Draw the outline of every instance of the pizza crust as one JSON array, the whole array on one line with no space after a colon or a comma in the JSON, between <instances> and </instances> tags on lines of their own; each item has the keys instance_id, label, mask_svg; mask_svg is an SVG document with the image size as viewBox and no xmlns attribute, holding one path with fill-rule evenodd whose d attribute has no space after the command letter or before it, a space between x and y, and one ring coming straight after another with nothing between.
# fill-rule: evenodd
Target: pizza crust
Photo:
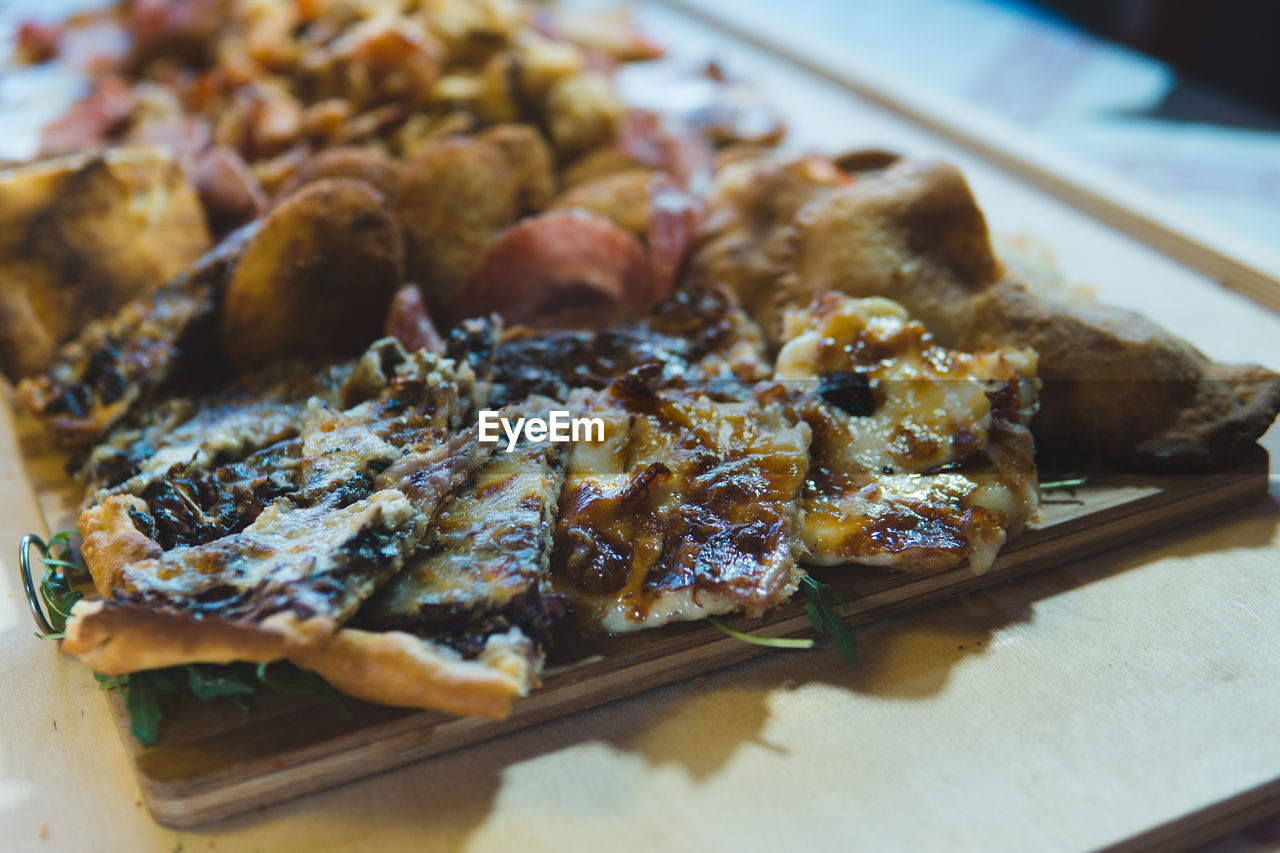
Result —
<instances>
[{"instance_id":1,"label":"pizza crust","mask_svg":"<svg viewBox=\"0 0 1280 853\"><path fill-rule=\"evenodd\" d=\"M136 529L130 516L130 509L145 512L149 510L147 504L139 498L127 495L115 495L81 513L78 522L78 528L83 538L82 556L89 569L98 593L108 600L120 586L124 571L130 565L142 560L161 557L163 550L159 544Z\"/></svg>"},{"instance_id":2,"label":"pizza crust","mask_svg":"<svg viewBox=\"0 0 1280 853\"><path fill-rule=\"evenodd\" d=\"M290 655L290 660L299 666L315 672L344 693L379 704L442 711L455 714L501 718L507 715L513 698L525 695L535 684L533 644L517 629L490 638L478 660L466 660L451 650L402 631L381 632L344 628L322 649Z\"/></svg>"},{"instance_id":3,"label":"pizza crust","mask_svg":"<svg viewBox=\"0 0 1280 853\"><path fill-rule=\"evenodd\" d=\"M67 622L63 651L79 656L97 672L112 675L193 663L225 664L240 661L260 663L278 660L285 656L291 642L290 635L314 636L332 632L333 624L316 617L301 623L285 614L269 618L258 626L239 625L217 620L199 620L184 615L142 607L112 604L102 600L77 602ZM293 624L286 626L273 621L282 616Z\"/></svg>"}]
</instances>

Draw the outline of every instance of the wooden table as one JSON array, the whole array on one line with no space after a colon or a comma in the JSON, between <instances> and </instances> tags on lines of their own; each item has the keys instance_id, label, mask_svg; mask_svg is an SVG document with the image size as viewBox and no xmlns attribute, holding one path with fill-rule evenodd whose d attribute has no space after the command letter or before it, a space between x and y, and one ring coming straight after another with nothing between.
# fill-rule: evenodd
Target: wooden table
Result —
<instances>
[{"instance_id":1,"label":"wooden table","mask_svg":"<svg viewBox=\"0 0 1280 853\"><path fill-rule=\"evenodd\" d=\"M236 850L461 847L471 850L678 849L1086 849L1128 842L1167 849L1207 840L1280 809L1280 487L1273 474L1272 499L1232 514L856 632L863 665L852 672L831 649L774 655L197 832L164 829L148 817L98 688L85 667L33 638L11 551L21 533L42 529L6 407L0 417L0 615L0 678L5 736L0 758L0 821L5 849ZM659 8L652 8L653 29L678 48L715 53L756 78L785 109L799 144L835 149L871 144L954 160L964 167L997 233L1033 232L1053 246L1070 277L1095 285L1105 299L1141 309L1218 357L1280 365L1280 317L1009 173L1007 163L982 159L950 140L760 51ZM1280 453L1280 432L1265 441L1273 455Z\"/></svg>"}]
</instances>

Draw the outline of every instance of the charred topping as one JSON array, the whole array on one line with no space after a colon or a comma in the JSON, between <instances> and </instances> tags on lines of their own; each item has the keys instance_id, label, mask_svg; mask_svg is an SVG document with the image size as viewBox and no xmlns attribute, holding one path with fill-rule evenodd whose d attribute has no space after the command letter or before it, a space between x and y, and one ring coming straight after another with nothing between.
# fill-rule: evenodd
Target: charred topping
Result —
<instances>
[{"instance_id":1,"label":"charred topping","mask_svg":"<svg viewBox=\"0 0 1280 853\"><path fill-rule=\"evenodd\" d=\"M875 410L875 402L867 373L849 371L823 376L819 381L818 395L826 402L854 416L871 416Z\"/></svg>"},{"instance_id":2,"label":"charred topping","mask_svg":"<svg viewBox=\"0 0 1280 853\"><path fill-rule=\"evenodd\" d=\"M164 477L148 485L140 496L146 501L153 523L151 536L166 550L177 546L203 544L244 529L272 502L293 492L297 488L293 469L301 444L295 440L277 444L253 454L245 460L220 467L208 474L191 473L184 465L174 465ZM348 503L367 496L371 489L362 479Z\"/></svg>"}]
</instances>

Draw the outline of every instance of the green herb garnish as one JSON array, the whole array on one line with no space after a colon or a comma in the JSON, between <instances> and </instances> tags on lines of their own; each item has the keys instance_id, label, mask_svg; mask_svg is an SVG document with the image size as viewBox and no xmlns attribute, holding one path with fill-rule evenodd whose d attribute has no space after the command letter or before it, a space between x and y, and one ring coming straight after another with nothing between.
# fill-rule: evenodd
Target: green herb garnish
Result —
<instances>
[{"instance_id":1,"label":"green herb garnish","mask_svg":"<svg viewBox=\"0 0 1280 853\"><path fill-rule=\"evenodd\" d=\"M834 609L834 603L838 601L841 611L847 612L847 603L835 588L806 574L802 579L800 585L806 596L805 609L811 623L819 633L831 636L837 649L850 667L857 667L858 661L852 636Z\"/></svg>"},{"instance_id":2,"label":"green herb garnish","mask_svg":"<svg viewBox=\"0 0 1280 853\"><path fill-rule=\"evenodd\" d=\"M719 620L713 617L706 620L726 634L741 641L757 645L776 648L806 649L814 647L814 639L796 639L765 637L738 631L724 624Z\"/></svg>"},{"instance_id":3,"label":"green herb garnish","mask_svg":"<svg viewBox=\"0 0 1280 853\"><path fill-rule=\"evenodd\" d=\"M95 672L94 676L102 690L124 690L131 732L144 745L153 745L157 740L165 706L189 694L201 702L227 697L234 698L241 711L250 711L247 699L264 690L292 695L321 696L329 700L344 720L352 718L338 691L320 677L285 662L270 665L278 671L269 676L267 664L193 664L113 676ZM89 583L91 578L87 568L69 541L76 531L61 531L50 538L41 560L46 568L38 589L54 633L35 635L42 639L63 639L71 607L85 595L76 586Z\"/></svg>"},{"instance_id":4,"label":"green herb garnish","mask_svg":"<svg viewBox=\"0 0 1280 853\"><path fill-rule=\"evenodd\" d=\"M800 586L806 597L804 608L815 630L832 638L837 649L851 668L858 664L852 636L834 609L837 602L842 611L847 610L847 604L841 595L829 584L821 582L807 574L802 578ZM767 647L794 649L807 649L814 647L814 640L766 637L738 631L729 627L716 618L708 618L707 621L726 634L741 641Z\"/></svg>"},{"instance_id":5,"label":"green herb garnish","mask_svg":"<svg viewBox=\"0 0 1280 853\"><path fill-rule=\"evenodd\" d=\"M89 582L89 571L70 543L70 537L77 534L72 530L63 530L51 536L40 559L46 569L39 584L39 593L42 600L49 624L55 630L47 634L35 633L39 639L61 639L65 637L65 624L73 605L85 595L75 586Z\"/></svg>"},{"instance_id":6,"label":"green herb garnish","mask_svg":"<svg viewBox=\"0 0 1280 853\"><path fill-rule=\"evenodd\" d=\"M1082 476L1061 479L1047 482L1040 483L1039 487L1042 492L1080 487L1086 484L1086 478Z\"/></svg>"},{"instance_id":7,"label":"green herb garnish","mask_svg":"<svg viewBox=\"0 0 1280 853\"><path fill-rule=\"evenodd\" d=\"M233 698L242 712L250 711L249 698L263 691L306 696L320 696L329 700L343 719L352 718L338 691L317 675L298 668L285 661L269 665L282 671L274 676L267 676L267 664L192 664L115 676L94 673L102 690L124 689L130 720L131 733L144 745L156 744L165 707L189 695L203 703L222 698Z\"/></svg>"}]
</instances>

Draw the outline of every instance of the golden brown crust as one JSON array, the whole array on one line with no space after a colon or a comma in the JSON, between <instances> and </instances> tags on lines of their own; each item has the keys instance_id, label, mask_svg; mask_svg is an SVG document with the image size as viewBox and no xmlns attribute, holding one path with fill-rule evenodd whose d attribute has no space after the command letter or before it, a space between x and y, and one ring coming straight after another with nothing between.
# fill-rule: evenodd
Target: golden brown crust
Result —
<instances>
[{"instance_id":1,"label":"golden brown crust","mask_svg":"<svg viewBox=\"0 0 1280 853\"><path fill-rule=\"evenodd\" d=\"M76 603L67 622L63 650L79 656L97 672L112 675L192 663L270 662L284 657L290 644L286 631L272 630L265 621L261 627L242 626L215 620L198 620L182 615L141 607L119 605L100 600Z\"/></svg>"},{"instance_id":2,"label":"golden brown crust","mask_svg":"<svg viewBox=\"0 0 1280 853\"><path fill-rule=\"evenodd\" d=\"M1194 347L1137 314L1072 298L1057 287L1000 281L1001 266L993 254L984 218L958 169L945 164L901 161L882 171L861 175L850 186L822 192L793 218L784 247L774 250L775 286L747 305L775 343L780 312L833 290L860 297L883 296L898 301L945 346L972 352L1001 347L1031 348L1039 353L1043 406L1033 425L1038 449L1052 453L1096 457L1126 465L1175 470L1212 470L1227 467L1247 453L1280 412L1280 376L1261 367L1214 364ZM724 214L712 212L709 223Z\"/></svg>"},{"instance_id":3,"label":"golden brown crust","mask_svg":"<svg viewBox=\"0 0 1280 853\"><path fill-rule=\"evenodd\" d=\"M78 520L78 528L83 539L81 552L93 578L97 592L105 598L111 598L115 589L119 588L122 574L129 565L140 560L159 557L164 551L159 544L136 529L130 517L130 509L147 512L147 504L139 498L127 495L112 495L101 503L83 511Z\"/></svg>"},{"instance_id":4,"label":"golden brown crust","mask_svg":"<svg viewBox=\"0 0 1280 853\"><path fill-rule=\"evenodd\" d=\"M1089 302L1068 302L1012 282L999 284L975 300L972 324L960 343L962 349L981 348L999 344L1031 347L1040 354L1041 410L1034 424L1039 447L1050 452L1102 457L1122 464L1189 470L1221 469L1244 456L1280 413L1280 375L1261 367L1217 364L1190 345L1138 314Z\"/></svg>"},{"instance_id":5,"label":"golden brown crust","mask_svg":"<svg viewBox=\"0 0 1280 853\"><path fill-rule=\"evenodd\" d=\"M387 209L385 198L366 183L348 178L331 178L306 185L270 212L246 247L227 284L220 321L222 339L234 362L246 370L279 358L357 354L377 337L392 299L404 276L404 243L400 227Z\"/></svg>"},{"instance_id":6,"label":"golden brown crust","mask_svg":"<svg viewBox=\"0 0 1280 853\"><path fill-rule=\"evenodd\" d=\"M788 306L802 305L831 290L857 297L885 296L901 303L945 345L956 338L968 323L970 298L996 281L998 265L991 248L986 221L961 173L952 165L933 162L903 161L880 173L867 175L846 187L825 194L805 207L796 217L784 260L786 270L773 293L775 317ZM759 318L768 336L776 331L776 319Z\"/></svg>"},{"instance_id":7,"label":"golden brown crust","mask_svg":"<svg viewBox=\"0 0 1280 853\"><path fill-rule=\"evenodd\" d=\"M777 344L783 306L777 298L777 283L780 271L787 269L785 261L792 222L803 207L846 183L848 179L828 159L818 156L810 156L782 163L768 159L750 158L727 165L719 171L707 200L707 214L699 230L698 242L688 261L687 282L727 286L733 290L745 310L760 324L768 342Z\"/></svg>"},{"instance_id":8,"label":"golden brown crust","mask_svg":"<svg viewBox=\"0 0 1280 853\"><path fill-rule=\"evenodd\" d=\"M549 207L553 210L583 209L602 216L638 238L644 238L648 231L650 216L650 183L654 172L646 169L635 169L591 180L570 188L555 199Z\"/></svg>"},{"instance_id":9,"label":"golden brown crust","mask_svg":"<svg viewBox=\"0 0 1280 853\"><path fill-rule=\"evenodd\" d=\"M516 221L519 211L521 185L497 147L475 138L449 138L430 145L408 165L394 207L406 233L408 277L422 288L428 306L436 316L447 316L469 272L499 231Z\"/></svg>"},{"instance_id":10,"label":"golden brown crust","mask_svg":"<svg viewBox=\"0 0 1280 853\"><path fill-rule=\"evenodd\" d=\"M363 181L388 198L393 198L398 191L404 168L400 162L372 147L342 146L325 150L305 160L291 175L277 194L277 198L283 199L303 186L323 179L346 178Z\"/></svg>"},{"instance_id":11,"label":"golden brown crust","mask_svg":"<svg viewBox=\"0 0 1280 853\"><path fill-rule=\"evenodd\" d=\"M527 651L521 646L528 643L518 631L492 638L479 660L465 660L450 651L402 631L374 632L343 628L322 649L291 655L293 663L316 672L344 693L381 704L443 711L455 714L505 718L514 698L525 694L536 681Z\"/></svg>"},{"instance_id":12,"label":"golden brown crust","mask_svg":"<svg viewBox=\"0 0 1280 853\"><path fill-rule=\"evenodd\" d=\"M196 193L184 170L166 152L148 148L126 148L91 157L71 156L0 171L0 369L13 380L45 370L61 344L76 336L88 322L116 311L132 299L153 290L183 270L208 248L210 239Z\"/></svg>"},{"instance_id":13,"label":"golden brown crust","mask_svg":"<svg viewBox=\"0 0 1280 853\"><path fill-rule=\"evenodd\" d=\"M540 132L533 125L514 123L495 125L477 134L476 138L496 148L504 159L518 186L517 199L521 215L536 213L544 210L556 193L556 182L552 152Z\"/></svg>"}]
</instances>

